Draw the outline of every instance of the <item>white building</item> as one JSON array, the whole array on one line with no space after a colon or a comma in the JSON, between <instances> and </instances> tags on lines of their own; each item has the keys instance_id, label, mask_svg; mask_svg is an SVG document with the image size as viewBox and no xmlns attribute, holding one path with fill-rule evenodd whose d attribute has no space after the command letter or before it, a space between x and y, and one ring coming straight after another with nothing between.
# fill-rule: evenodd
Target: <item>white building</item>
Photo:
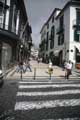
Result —
<instances>
[{"instance_id":1,"label":"white building","mask_svg":"<svg viewBox=\"0 0 80 120\"><path fill-rule=\"evenodd\" d=\"M47 21L43 26L40 33L41 33L41 37L41 43L40 48L42 48L42 46L44 46L44 50L41 49L42 52L41 52L43 57L44 57L48 56L51 60L52 58L53 64L62 64L62 61L65 60L67 61L70 60L74 63L74 65L79 62L80 62L80 2L78 1L70 1L64 6L65 7L61 10L57 8L55 8L55 9ZM45 29L45 34L43 34L44 32ZM42 38L46 38L44 39L42 39ZM42 42L42 41L46 41L44 42ZM47 44L45 45L44 43L45 43Z\"/></svg>"},{"instance_id":2,"label":"white building","mask_svg":"<svg viewBox=\"0 0 80 120\"><path fill-rule=\"evenodd\" d=\"M38 52L39 54L38 50L33 47L31 49L31 56L35 58L36 60L38 57Z\"/></svg>"}]
</instances>

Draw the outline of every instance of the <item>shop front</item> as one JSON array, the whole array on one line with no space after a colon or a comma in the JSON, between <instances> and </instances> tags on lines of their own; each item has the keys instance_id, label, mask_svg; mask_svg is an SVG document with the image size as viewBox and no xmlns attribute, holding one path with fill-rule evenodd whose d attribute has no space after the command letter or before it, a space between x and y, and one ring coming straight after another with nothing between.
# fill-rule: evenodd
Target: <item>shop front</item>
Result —
<instances>
[{"instance_id":1,"label":"shop front","mask_svg":"<svg viewBox=\"0 0 80 120\"><path fill-rule=\"evenodd\" d=\"M75 67L78 69L80 69L80 52L76 47L75 49L75 60L76 62Z\"/></svg>"}]
</instances>

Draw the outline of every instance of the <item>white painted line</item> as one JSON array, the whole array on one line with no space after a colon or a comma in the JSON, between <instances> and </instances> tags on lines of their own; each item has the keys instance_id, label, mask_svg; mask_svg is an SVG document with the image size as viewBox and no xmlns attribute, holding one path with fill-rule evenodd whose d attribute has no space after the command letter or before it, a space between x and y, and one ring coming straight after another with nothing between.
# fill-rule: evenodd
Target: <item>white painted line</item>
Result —
<instances>
[{"instance_id":1,"label":"white painted line","mask_svg":"<svg viewBox=\"0 0 80 120\"><path fill-rule=\"evenodd\" d=\"M17 92L17 96L41 96L54 95L65 95L69 94L67 95L72 94L80 94L80 90L79 89L73 90L75 89L71 90L67 90L57 91L43 92Z\"/></svg>"},{"instance_id":2,"label":"white painted line","mask_svg":"<svg viewBox=\"0 0 80 120\"><path fill-rule=\"evenodd\" d=\"M50 81L44 81L40 82L34 81L35 82L30 81L32 82L26 81L20 81L19 84L27 84L27 83L31 84L36 83L34 84L38 83L40 84L41 83L48 83L46 84L51 83L64 83L64 81L58 81L60 82L54 81L55 82L48 80ZM70 83L74 83L72 81L68 81ZM66 83L67 83L67 82L66 81Z\"/></svg>"},{"instance_id":3,"label":"white painted line","mask_svg":"<svg viewBox=\"0 0 80 120\"><path fill-rule=\"evenodd\" d=\"M80 84L51 84L45 85L41 84L43 85L19 85L19 89L31 88L29 89L34 88L50 88L48 87L56 88L69 87L80 87Z\"/></svg>"},{"instance_id":4,"label":"white painted line","mask_svg":"<svg viewBox=\"0 0 80 120\"><path fill-rule=\"evenodd\" d=\"M33 83L40 83L38 84L43 83L48 83L48 81L46 82L47 81L40 82L33 81L35 82L33 82L23 81L18 82L21 84Z\"/></svg>"},{"instance_id":5,"label":"white painted line","mask_svg":"<svg viewBox=\"0 0 80 120\"><path fill-rule=\"evenodd\" d=\"M63 107L64 105L64 107L73 106L79 106L80 104L80 99L74 99L68 100L64 99L66 100L60 100L46 101L37 101L33 102L35 101L27 102L23 101L25 102L16 102L15 107L14 109L17 110L29 110L36 109L49 108L59 107Z\"/></svg>"},{"instance_id":6,"label":"white painted line","mask_svg":"<svg viewBox=\"0 0 80 120\"><path fill-rule=\"evenodd\" d=\"M41 119L44 120L79 120L79 118L60 118L58 119Z\"/></svg>"}]
</instances>

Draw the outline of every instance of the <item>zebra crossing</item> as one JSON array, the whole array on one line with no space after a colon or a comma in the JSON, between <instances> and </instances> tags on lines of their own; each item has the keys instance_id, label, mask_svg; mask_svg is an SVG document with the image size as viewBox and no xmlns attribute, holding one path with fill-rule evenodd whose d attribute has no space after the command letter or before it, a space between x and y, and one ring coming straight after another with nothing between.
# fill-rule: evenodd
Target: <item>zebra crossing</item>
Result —
<instances>
[{"instance_id":1,"label":"zebra crossing","mask_svg":"<svg viewBox=\"0 0 80 120\"><path fill-rule=\"evenodd\" d=\"M27 112L27 117L30 112L34 114L31 117L35 116L35 120L39 119L40 118L37 118L41 116L40 120L78 120L80 117L80 112L79 114L80 108L80 83L66 82L67 83L61 82L63 83L57 82L34 82L20 81L18 85L18 90L16 96L16 103L14 109L16 111L22 111L26 114ZM45 114L48 112L49 112L49 114ZM43 114L45 115L42 115Z\"/></svg>"}]
</instances>

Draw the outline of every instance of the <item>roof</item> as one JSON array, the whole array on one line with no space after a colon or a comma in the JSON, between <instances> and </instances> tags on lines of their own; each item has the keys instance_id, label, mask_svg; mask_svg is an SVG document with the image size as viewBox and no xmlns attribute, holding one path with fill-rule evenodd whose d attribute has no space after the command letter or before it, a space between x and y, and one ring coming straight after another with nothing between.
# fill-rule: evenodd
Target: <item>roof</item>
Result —
<instances>
[{"instance_id":1,"label":"roof","mask_svg":"<svg viewBox=\"0 0 80 120\"><path fill-rule=\"evenodd\" d=\"M58 8L55 8L48 19L44 24L41 29L40 34L47 23L48 23L51 18L57 10L62 10Z\"/></svg>"},{"instance_id":2,"label":"roof","mask_svg":"<svg viewBox=\"0 0 80 120\"><path fill-rule=\"evenodd\" d=\"M59 10L60 11L62 10L58 8L55 8L52 13L48 19L46 23L47 24L54 14L55 12Z\"/></svg>"},{"instance_id":3,"label":"roof","mask_svg":"<svg viewBox=\"0 0 80 120\"><path fill-rule=\"evenodd\" d=\"M40 33L41 33L46 24L46 22L45 22L41 29Z\"/></svg>"},{"instance_id":4,"label":"roof","mask_svg":"<svg viewBox=\"0 0 80 120\"><path fill-rule=\"evenodd\" d=\"M56 18L57 20L59 16L70 6L71 6L75 5L80 6L80 1L74 1L76 0L72 1L72 0L68 2L67 3L60 12L57 16Z\"/></svg>"}]
</instances>

